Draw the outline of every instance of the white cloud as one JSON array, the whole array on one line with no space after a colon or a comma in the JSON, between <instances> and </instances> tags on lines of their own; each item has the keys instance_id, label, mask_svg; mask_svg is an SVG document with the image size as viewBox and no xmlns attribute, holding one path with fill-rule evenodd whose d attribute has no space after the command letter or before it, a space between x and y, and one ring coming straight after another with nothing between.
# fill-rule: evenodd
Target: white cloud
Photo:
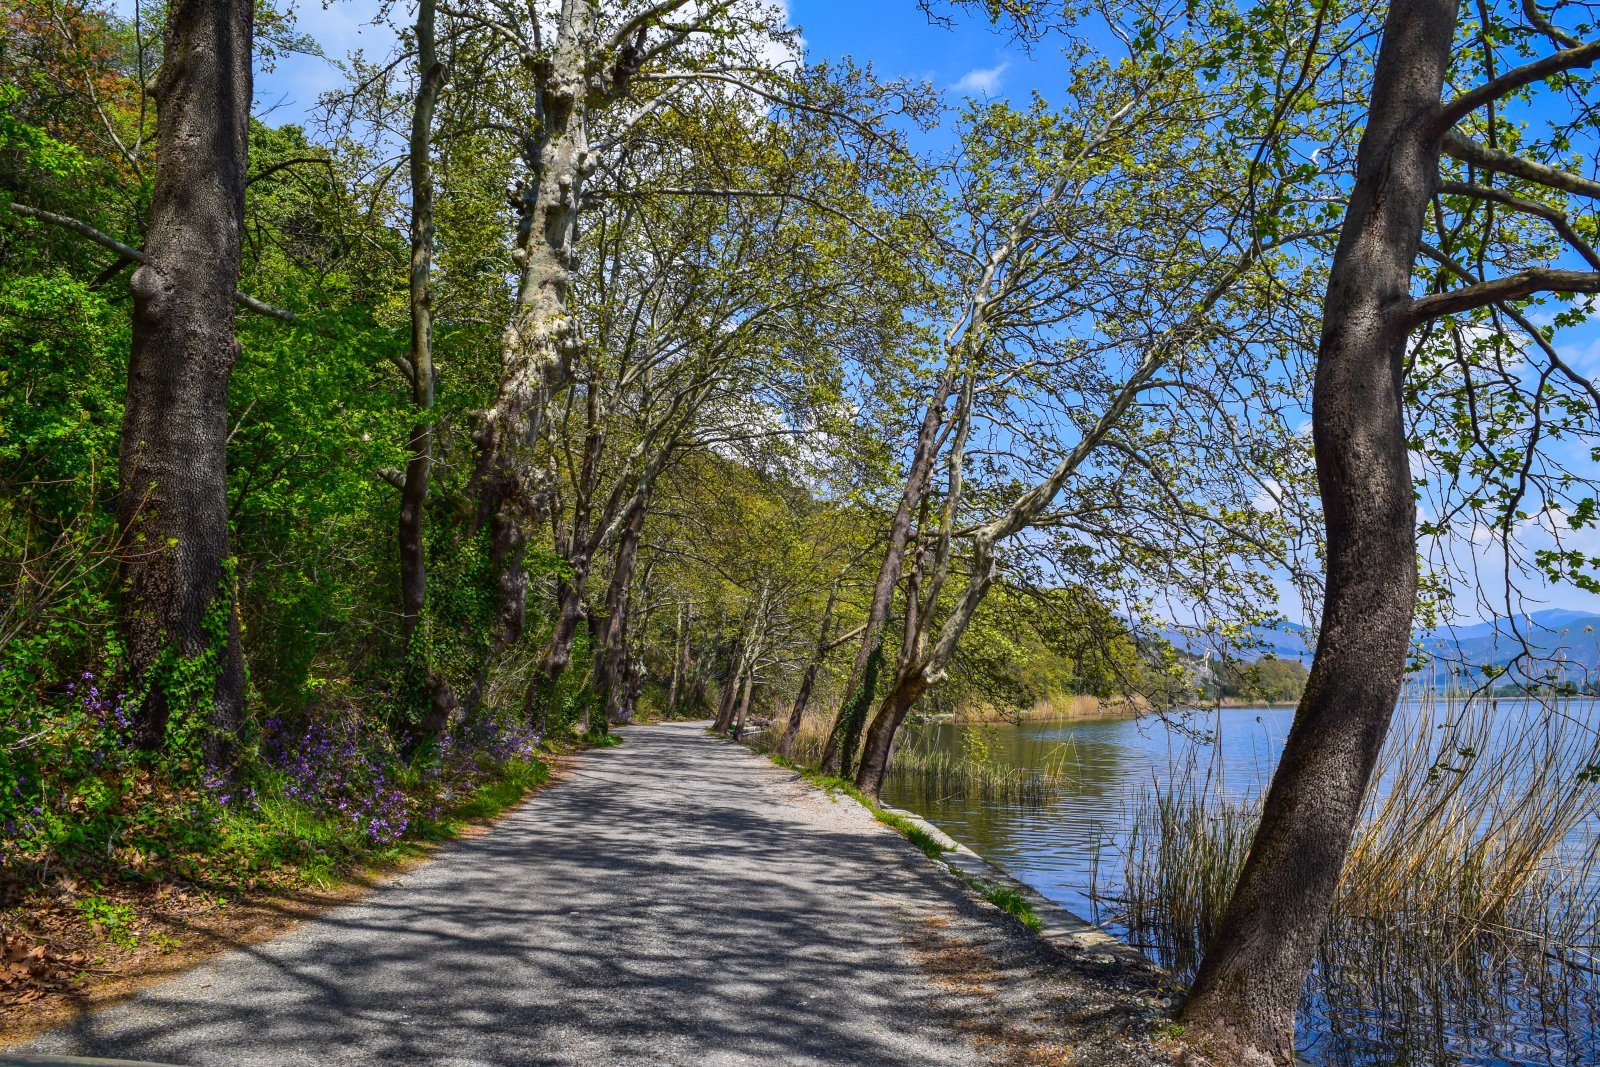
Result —
<instances>
[{"instance_id":1,"label":"white cloud","mask_svg":"<svg viewBox=\"0 0 1600 1067\"><path fill-rule=\"evenodd\" d=\"M1009 61L1003 61L992 67L972 69L965 74L951 87L953 91L970 96L992 96L998 91L1004 75L1010 64Z\"/></svg>"}]
</instances>

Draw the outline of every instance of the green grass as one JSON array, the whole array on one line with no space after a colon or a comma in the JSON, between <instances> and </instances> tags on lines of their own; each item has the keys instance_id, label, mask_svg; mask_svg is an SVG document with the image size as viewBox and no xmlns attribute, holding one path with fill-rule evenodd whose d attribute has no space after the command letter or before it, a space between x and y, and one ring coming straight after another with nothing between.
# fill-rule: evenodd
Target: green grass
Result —
<instances>
[{"instance_id":1,"label":"green grass","mask_svg":"<svg viewBox=\"0 0 1600 1067\"><path fill-rule=\"evenodd\" d=\"M450 806L436 819L420 820L415 835L425 841L446 840L457 836L467 824L496 816L514 806L549 779L549 767L541 762L514 761L503 765L496 777Z\"/></svg>"},{"instance_id":2,"label":"green grass","mask_svg":"<svg viewBox=\"0 0 1600 1067\"><path fill-rule=\"evenodd\" d=\"M946 848L925 829L903 816L886 810L845 779L828 775L772 753L765 753L773 763L797 773L830 795L842 793L854 799L868 809L878 821L896 830L932 859L942 862ZM950 865L950 871L987 900L1036 932L1042 929L1043 924L1024 893L1015 887L973 877Z\"/></svg>"},{"instance_id":3,"label":"green grass","mask_svg":"<svg viewBox=\"0 0 1600 1067\"><path fill-rule=\"evenodd\" d=\"M877 821L893 828L932 859L941 860L946 850L942 844L924 829L905 817L886 810L847 779L831 776L771 753L766 753L774 763L799 774L830 795L841 793L850 797L867 808Z\"/></svg>"},{"instance_id":4,"label":"green grass","mask_svg":"<svg viewBox=\"0 0 1600 1067\"><path fill-rule=\"evenodd\" d=\"M1024 893L1014 887L991 881L972 877L953 867L951 869L961 880L991 903L1014 917L1035 932L1042 930L1043 924Z\"/></svg>"}]
</instances>

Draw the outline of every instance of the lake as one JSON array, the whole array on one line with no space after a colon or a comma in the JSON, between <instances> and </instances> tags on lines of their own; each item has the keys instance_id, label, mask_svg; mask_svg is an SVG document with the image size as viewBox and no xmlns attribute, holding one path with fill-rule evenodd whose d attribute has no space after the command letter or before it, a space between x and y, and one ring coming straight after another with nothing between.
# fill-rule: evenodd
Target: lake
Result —
<instances>
[{"instance_id":1,"label":"lake","mask_svg":"<svg viewBox=\"0 0 1600 1067\"><path fill-rule=\"evenodd\" d=\"M1025 768L1060 767L1062 785L1046 797L1020 802L941 793L917 775L891 775L884 788L884 801L919 813L1006 871L1078 915L1094 918L1126 940L1130 932L1107 918L1106 898L1118 896L1124 871L1123 852L1135 806L1194 765L1221 783L1221 794L1257 796L1269 779L1292 720L1293 708L1223 708L1187 714L1176 729L1155 718L965 726L945 724L909 726L905 743L945 750L956 756L985 749L994 762ZM1479 966L1473 960L1453 960L1447 976L1436 966L1407 963L1406 931L1377 930L1361 951L1320 963L1301 1012L1300 1046L1309 1062L1332 1065L1447 1064L1600 1065L1600 985L1592 957L1538 975ZM1493 739L1473 738L1478 753L1502 744L1511 727L1545 718L1535 702L1503 700L1484 715L1497 729ZM1596 704L1566 704L1562 725L1593 753ZM1453 712L1412 702L1399 710L1398 722L1435 728ZM1568 841L1577 851L1600 830L1600 816L1591 796ZM1541 762L1516 751L1514 764Z\"/></svg>"}]
</instances>

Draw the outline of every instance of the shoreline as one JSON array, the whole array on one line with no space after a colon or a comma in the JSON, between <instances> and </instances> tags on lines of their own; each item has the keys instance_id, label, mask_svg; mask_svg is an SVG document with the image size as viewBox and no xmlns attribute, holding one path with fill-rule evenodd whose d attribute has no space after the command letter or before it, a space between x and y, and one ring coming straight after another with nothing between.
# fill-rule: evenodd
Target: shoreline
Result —
<instances>
[{"instance_id":1,"label":"shoreline","mask_svg":"<svg viewBox=\"0 0 1600 1067\"><path fill-rule=\"evenodd\" d=\"M1136 703L1127 702L1104 702L1095 707L1078 710L1046 710L1030 709L1016 713L946 713L925 716L909 722L913 725L1020 725L1026 723L1050 724L1057 723L1124 721L1157 714L1143 701ZM1233 710L1293 710L1299 705L1293 701L1249 701L1225 698L1222 702L1173 710L1177 712L1207 712L1220 709Z\"/></svg>"}]
</instances>

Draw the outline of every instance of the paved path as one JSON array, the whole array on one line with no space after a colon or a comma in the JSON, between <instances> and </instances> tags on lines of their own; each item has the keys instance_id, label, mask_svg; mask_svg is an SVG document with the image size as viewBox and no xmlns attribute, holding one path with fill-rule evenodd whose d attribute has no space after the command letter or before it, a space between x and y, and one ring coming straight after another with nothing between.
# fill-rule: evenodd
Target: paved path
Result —
<instances>
[{"instance_id":1,"label":"paved path","mask_svg":"<svg viewBox=\"0 0 1600 1067\"><path fill-rule=\"evenodd\" d=\"M686 1065L709 1067L861 1064L882 1067L977 1064L993 1059L955 1026L908 931L944 923L958 893L949 877L852 803L831 801L756 755L682 724L628 729L623 746L583 754L565 781L545 790L482 836L452 843L427 862L365 897L262 945L241 949L33 1043L27 1050L236 1067L307 1065Z\"/></svg>"}]
</instances>

